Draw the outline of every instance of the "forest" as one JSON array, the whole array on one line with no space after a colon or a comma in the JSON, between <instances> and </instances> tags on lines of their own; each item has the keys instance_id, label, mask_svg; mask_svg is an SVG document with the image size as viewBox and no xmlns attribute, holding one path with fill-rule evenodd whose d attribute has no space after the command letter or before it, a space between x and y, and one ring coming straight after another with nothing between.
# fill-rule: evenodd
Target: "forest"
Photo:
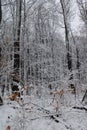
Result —
<instances>
[{"instance_id":1,"label":"forest","mask_svg":"<svg viewBox=\"0 0 87 130\"><path fill-rule=\"evenodd\" d=\"M87 73L87 0L0 0L0 119L0 130L78 130L87 130Z\"/></svg>"}]
</instances>

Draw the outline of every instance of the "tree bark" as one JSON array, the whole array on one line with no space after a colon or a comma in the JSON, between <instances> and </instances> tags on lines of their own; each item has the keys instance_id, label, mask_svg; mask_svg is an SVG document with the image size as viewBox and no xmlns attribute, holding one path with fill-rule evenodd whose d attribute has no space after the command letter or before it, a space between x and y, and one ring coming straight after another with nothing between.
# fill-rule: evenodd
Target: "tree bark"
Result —
<instances>
[{"instance_id":1,"label":"tree bark","mask_svg":"<svg viewBox=\"0 0 87 130\"><path fill-rule=\"evenodd\" d=\"M2 9L1 4L1 0L0 1L0 23L1 25L2 15Z\"/></svg>"},{"instance_id":2,"label":"tree bark","mask_svg":"<svg viewBox=\"0 0 87 130\"><path fill-rule=\"evenodd\" d=\"M20 61L20 39L21 25L21 20L22 6L22 0L17 1L18 3L17 2L16 12L18 8L18 13L17 11L18 16L16 17L18 17L17 22L17 28L16 31L17 29L15 36L16 34L16 39L14 43L14 70L15 74L19 75Z\"/></svg>"},{"instance_id":3,"label":"tree bark","mask_svg":"<svg viewBox=\"0 0 87 130\"><path fill-rule=\"evenodd\" d=\"M62 9L64 22L65 30L65 36L66 48L67 54L66 55L67 59L68 69L71 73L72 70L72 60L70 51L69 38L69 31L67 23L67 17L65 12L66 12L64 5L64 1L62 0L60 0L60 2ZM66 8L67 8L67 7L66 6Z\"/></svg>"}]
</instances>

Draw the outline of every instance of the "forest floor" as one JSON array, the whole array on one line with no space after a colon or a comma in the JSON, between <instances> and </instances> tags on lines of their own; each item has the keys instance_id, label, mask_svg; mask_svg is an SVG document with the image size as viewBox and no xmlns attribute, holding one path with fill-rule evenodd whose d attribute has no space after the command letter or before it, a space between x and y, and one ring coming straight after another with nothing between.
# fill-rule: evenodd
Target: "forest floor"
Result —
<instances>
[{"instance_id":1,"label":"forest floor","mask_svg":"<svg viewBox=\"0 0 87 130\"><path fill-rule=\"evenodd\" d=\"M87 130L87 107L86 105L84 106L79 103L74 104L62 105L59 108L55 102L52 104L50 104L51 99L46 101L40 99L30 98L29 96L25 96L27 97L24 97L24 102L17 103L16 101L5 100L4 103L4 105L0 106L0 130L6 130L6 127L9 126L12 128L9 130ZM49 105L46 105L47 104Z\"/></svg>"}]
</instances>

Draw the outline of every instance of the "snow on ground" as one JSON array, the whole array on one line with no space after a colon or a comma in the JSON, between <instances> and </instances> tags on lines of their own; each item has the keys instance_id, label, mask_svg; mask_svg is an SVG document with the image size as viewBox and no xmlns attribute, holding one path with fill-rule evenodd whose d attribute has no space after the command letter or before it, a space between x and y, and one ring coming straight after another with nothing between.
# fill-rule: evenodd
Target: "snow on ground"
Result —
<instances>
[{"instance_id":1,"label":"snow on ground","mask_svg":"<svg viewBox=\"0 0 87 130\"><path fill-rule=\"evenodd\" d=\"M7 125L8 125L10 120L12 120L9 118L14 118L16 115L16 111L7 105L6 104L2 106L0 106L0 130L5 130Z\"/></svg>"},{"instance_id":2,"label":"snow on ground","mask_svg":"<svg viewBox=\"0 0 87 130\"><path fill-rule=\"evenodd\" d=\"M6 130L6 128L9 124L11 126L11 130L87 130L87 111L83 110L76 109L72 109L74 108L70 106L61 106L61 107L58 112L58 113L60 116L59 117L55 116L57 114L54 109L53 106L46 107L45 110L49 110L50 112L51 113L49 114L45 113L46 112L42 110L42 108L40 109L41 104L38 100L36 103L40 105L35 106L35 102L33 103L25 104L25 106L23 107L16 102L14 101L10 101L9 103L5 102L4 105L0 106L0 130ZM59 122L55 122L54 120L50 118L50 114L52 113Z\"/></svg>"}]
</instances>

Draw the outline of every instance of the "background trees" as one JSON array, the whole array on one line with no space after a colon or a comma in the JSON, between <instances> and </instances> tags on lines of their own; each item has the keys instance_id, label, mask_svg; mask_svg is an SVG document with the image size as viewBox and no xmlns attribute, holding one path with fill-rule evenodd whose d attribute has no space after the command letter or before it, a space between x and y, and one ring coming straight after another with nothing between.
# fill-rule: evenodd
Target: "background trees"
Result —
<instances>
[{"instance_id":1,"label":"background trees","mask_svg":"<svg viewBox=\"0 0 87 130\"><path fill-rule=\"evenodd\" d=\"M85 59L84 64L85 64L84 69L84 78L87 79L87 75L86 77L87 73L87 70L86 72L87 68L86 62L87 60L87 50L86 41L85 41L87 38L87 1L85 0L77 0L78 7L79 9L80 17L84 24L83 27L83 29L80 29L84 31L82 31L83 33L84 34L80 34L84 37L84 44L83 42L84 51L84 55Z\"/></svg>"},{"instance_id":2,"label":"background trees","mask_svg":"<svg viewBox=\"0 0 87 130\"><path fill-rule=\"evenodd\" d=\"M81 46L85 43L82 39L85 41L85 37L77 36L76 34L72 34L71 21L72 12L73 12L71 5L72 5L73 1L69 0L52 1L46 0L39 1L39 0L28 1L22 0L6 0L2 2L2 12L0 13L1 15L3 11L3 13L0 36L1 41L0 45L1 55L1 85L5 85L5 87L9 86L10 89L14 81L16 82L20 82L23 86L31 83L35 85L43 85L47 87L50 84L56 88L60 87L65 81L66 78L67 80L67 84L75 84L73 79L83 79L84 75L84 71L86 76L86 68L84 69L82 64L84 59L85 62L84 52L83 50L87 48L86 46L84 47ZM78 4L81 11L79 12L82 12L83 6L81 6L81 2L79 1L78 0ZM83 13L84 15L85 23L86 25L86 9L85 12L81 13L83 18ZM77 68L79 71L79 77L77 76L76 78L77 72ZM85 5L84 8L86 7ZM65 85L68 86L70 85ZM85 55L86 56L86 52Z\"/></svg>"}]
</instances>

